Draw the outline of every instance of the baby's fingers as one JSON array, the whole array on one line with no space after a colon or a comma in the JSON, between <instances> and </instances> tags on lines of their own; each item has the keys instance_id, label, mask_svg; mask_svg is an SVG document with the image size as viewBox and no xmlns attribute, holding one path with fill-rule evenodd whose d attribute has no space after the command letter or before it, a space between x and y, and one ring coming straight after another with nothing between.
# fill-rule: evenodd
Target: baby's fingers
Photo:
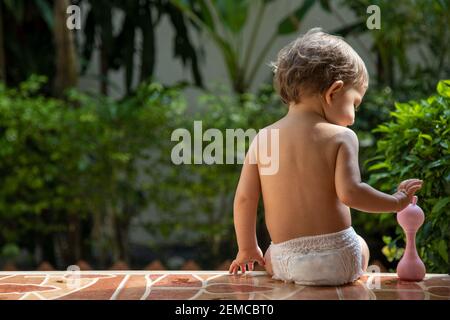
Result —
<instances>
[{"instance_id":1,"label":"baby's fingers","mask_svg":"<svg viewBox=\"0 0 450 320\"><path fill-rule=\"evenodd\" d=\"M406 189L407 184L415 179L408 179L403 181L402 181L399 185L397 189L397 191L399 191L403 189Z\"/></svg>"},{"instance_id":2,"label":"baby's fingers","mask_svg":"<svg viewBox=\"0 0 450 320\"><path fill-rule=\"evenodd\" d=\"M418 185L421 185L422 184L422 180L416 179L410 179L410 180L404 187L404 188L407 192L408 190L409 189Z\"/></svg>"},{"instance_id":3,"label":"baby's fingers","mask_svg":"<svg viewBox=\"0 0 450 320\"><path fill-rule=\"evenodd\" d=\"M257 261L261 266L265 266L265 261L264 257L261 257L257 259Z\"/></svg>"},{"instance_id":4,"label":"baby's fingers","mask_svg":"<svg viewBox=\"0 0 450 320\"><path fill-rule=\"evenodd\" d=\"M415 192L417 192L421 187L421 185L417 185L419 186L416 186L409 188L407 192L409 197L412 198L414 196Z\"/></svg>"},{"instance_id":5,"label":"baby's fingers","mask_svg":"<svg viewBox=\"0 0 450 320\"><path fill-rule=\"evenodd\" d=\"M403 191L401 190L407 191L407 190L411 185L420 181L421 180L415 179L409 179L402 181L399 185L396 191Z\"/></svg>"},{"instance_id":6,"label":"baby's fingers","mask_svg":"<svg viewBox=\"0 0 450 320\"><path fill-rule=\"evenodd\" d=\"M410 185L409 183L405 189L405 191L409 194L418 190L422 187L422 181L418 180L418 181L411 182Z\"/></svg>"},{"instance_id":7,"label":"baby's fingers","mask_svg":"<svg viewBox=\"0 0 450 320\"><path fill-rule=\"evenodd\" d=\"M230 264L229 273L232 273L237 274L239 266L236 262L237 261L233 261L231 265Z\"/></svg>"}]
</instances>

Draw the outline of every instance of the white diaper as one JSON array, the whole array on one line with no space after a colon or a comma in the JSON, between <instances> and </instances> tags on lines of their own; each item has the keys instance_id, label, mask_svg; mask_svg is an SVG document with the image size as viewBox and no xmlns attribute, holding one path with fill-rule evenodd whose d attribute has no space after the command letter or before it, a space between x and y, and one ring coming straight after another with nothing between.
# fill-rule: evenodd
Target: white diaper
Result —
<instances>
[{"instance_id":1,"label":"white diaper","mask_svg":"<svg viewBox=\"0 0 450 320\"><path fill-rule=\"evenodd\" d=\"M328 285L340 285L352 282L358 279L362 274L362 251L358 236L352 227L350 227L339 232L315 236L309 236L297 238L276 244L272 242L270 246L270 256L272 264L273 274L272 278L302 285L311 285L315 286Z\"/></svg>"}]
</instances>

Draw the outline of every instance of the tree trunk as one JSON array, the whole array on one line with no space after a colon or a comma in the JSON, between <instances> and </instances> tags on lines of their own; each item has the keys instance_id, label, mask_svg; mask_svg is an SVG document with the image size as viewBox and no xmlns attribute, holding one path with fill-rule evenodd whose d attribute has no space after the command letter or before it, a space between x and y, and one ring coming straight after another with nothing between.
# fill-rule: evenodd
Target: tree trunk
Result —
<instances>
[{"instance_id":1,"label":"tree trunk","mask_svg":"<svg viewBox=\"0 0 450 320\"><path fill-rule=\"evenodd\" d=\"M100 14L97 10L97 15L101 20L101 30L100 37L101 41L100 48L100 73L101 85L100 90L103 95L108 95L108 73L110 68L109 59L109 53L112 48L113 40L113 36L112 13L111 8L101 8Z\"/></svg>"},{"instance_id":2,"label":"tree trunk","mask_svg":"<svg viewBox=\"0 0 450 320\"><path fill-rule=\"evenodd\" d=\"M61 268L65 269L69 264L68 263L72 264L68 258L67 249L68 245L67 242L67 238L65 234L66 233L54 233L52 237L53 243L53 250L55 258L55 265L58 269Z\"/></svg>"},{"instance_id":3,"label":"tree trunk","mask_svg":"<svg viewBox=\"0 0 450 320\"><path fill-rule=\"evenodd\" d=\"M381 54L379 50L377 48L376 55L376 64L377 80L379 84L386 85L385 76L385 71L383 63Z\"/></svg>"},{"instance_id":4,"label":"tree trunk","mask_svg":"<svg viewBox=\"0 0 450 320\"><path fill-rule=\"evenodd\" d=\"M5 59L4 42L3 37L3 11L2 7L3 5L1 1L0 2L0 81L6 82L6 81Z\"/></svg>"},{"instance_id":5,"label":"tree trunk","mask_svg":"<svg viewBox=\"0 0 450 320\"><path fill-rule=\"evenodd\" d=\"M54 38L56 53L56 75L54 85L54 94L59 97L63 95L65 89L76 86L78 79L78 73L77 60L74 42L74 38L73 34L66 25L67 14L66 9L70 4L69 0L54 0L54 19L55 23L54 28Z\"/></svg>"},{"instance_id":6,"label":"tree trunk","mask_svg":"<svg viewBox=\"0 0 450 320\"><path fill-rule=\"evenodd\" d=\"M109 69L108 64L108 60L107 51L104 44L102 44L100 50L100 68L101 82L101 86L100 90L103 95L108 95L108 71Z\"/></svg>"},{"instance_id":7,"label":"tree trunk","mask_svg":"<svg viewBox=\"0 0 450 320\"><path fill-rule=\"evenodd\" d=\"M68 224L69 228L68 232L69 256L69 260L72 264L81 259L81 240L80 219L77 214L70 213L68 219Z\"/></svg>"},{"instance_id":8,"label":"tree trunk","mask_svg":"<svg viewBox=\"0 0 450 320\"><path fill-rule=\"evenodd\" d=\"M114 217L115 232L115 236L116 246L118 250L118 259L122 260L128 264L130 263L128 247L128 230L130 222L129 218L119 218L116 213Z\"/></svg>"},{"instance_id":9,"label":"tree trunk","mask_svg":"<svg viewBox=\"0 0 450 320\"><path fill-rule=\"evenodd\" d=\"M103 233L103 225L104 225L101 213L98 211L94 210L92 211L93 219L93 227L91 231L91 236L93 247L94 256L98 259L98 263L101 269L106 267L106 257L105 252L103 249L104 238Z\"/></svg>"},{"instance_id":10,"label":"tree trunk","mask_svg":"<svg viewBox=\"0 0 450 320\"><path fill-rule=\"evenodd\" d=\"M37 235L35 238L35 242L34 257L34 261L37 267L42 261L43 259L43 249L41 236Z\"/></svg>"},{"instance_id":11,"label":"tree trunk","mask_svg":"<svg viewBox=\"0 0 450 320\"><path fill-rule=\"evenodd\" d=\"M116 221L116 214L115 209L112 203L106 203L106 221L105 225L107 226L107 240L109 244L109 252L113 263L114 263L121 259L120 252L120 248L119 244L117 240L118 238L117 234Z\"/></svg>"}]
</instances>

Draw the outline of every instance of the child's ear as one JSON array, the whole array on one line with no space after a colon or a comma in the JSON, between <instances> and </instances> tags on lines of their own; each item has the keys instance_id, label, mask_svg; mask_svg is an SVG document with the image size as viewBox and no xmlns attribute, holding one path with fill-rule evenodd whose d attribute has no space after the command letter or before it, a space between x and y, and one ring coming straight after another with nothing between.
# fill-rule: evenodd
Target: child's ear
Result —
<instances>
[{"instance_id":1,"label":"child's ear","mask_svg":"<svg viewBox=\"0 0 450 320\"><path fill-rule=\"evenodd\" d=\"M342 80L338 80L334 82L333 82L331 86L327 89L324 96L325 100L328 105L331 105L331 101L334 94L340 91L344 86L344 84Z\"/></svg>"}]
</instances>

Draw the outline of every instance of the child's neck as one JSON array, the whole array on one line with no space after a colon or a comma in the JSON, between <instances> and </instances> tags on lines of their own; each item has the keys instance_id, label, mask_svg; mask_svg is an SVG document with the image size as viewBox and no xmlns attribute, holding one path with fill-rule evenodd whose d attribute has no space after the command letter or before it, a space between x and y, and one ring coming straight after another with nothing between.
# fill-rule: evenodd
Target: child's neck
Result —
<instances>
[{"instance_id":1,"label":"child's neck","mask_svg":"<svg viewBox=\"0 0 450 320\"><path fill-rule=\"evenodd\" d=\"M293 102L290 103L288 112L286 116L295 116L309 114L318 116L323 119L326 120L324 111L322 106L322 102L319 96L309 96L308 97L304 97L301 101L297 103Z\"/></svg>"}]
</instances>

